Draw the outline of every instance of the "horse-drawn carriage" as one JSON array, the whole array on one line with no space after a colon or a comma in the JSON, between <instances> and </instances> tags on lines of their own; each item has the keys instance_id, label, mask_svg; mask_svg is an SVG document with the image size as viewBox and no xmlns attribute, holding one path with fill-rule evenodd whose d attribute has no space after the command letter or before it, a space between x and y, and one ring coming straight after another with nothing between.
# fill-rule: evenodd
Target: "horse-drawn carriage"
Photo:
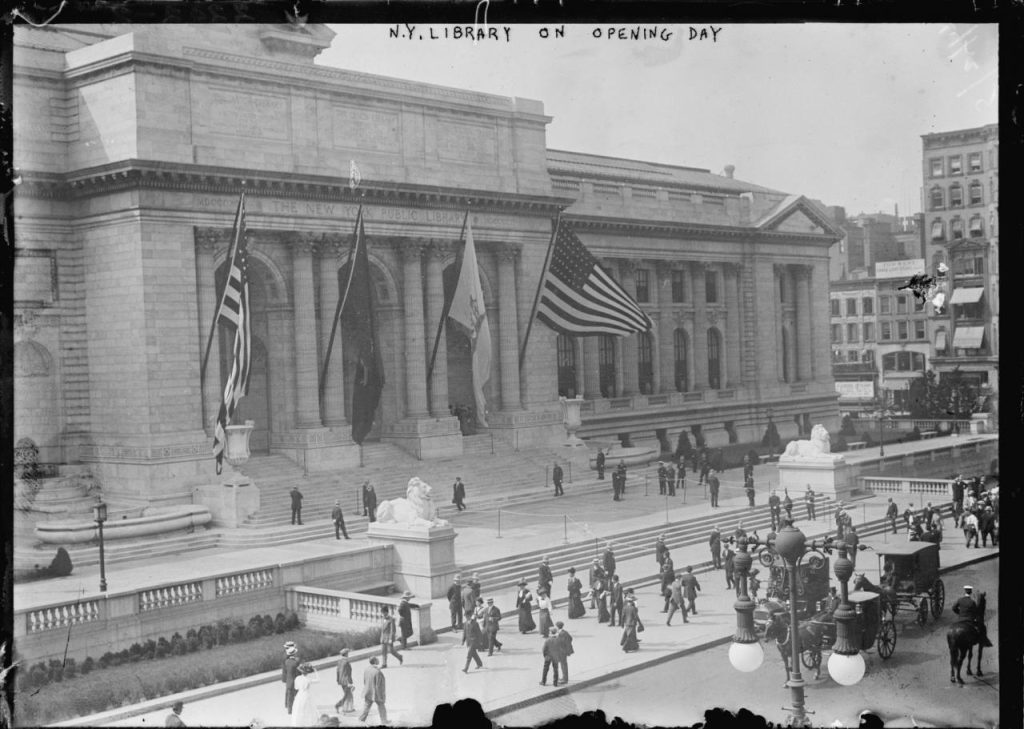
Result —
<instances>
[{"instance_id":1,"label":"horse-drawn carriage","mask_svg":"<svg viewBox=\"0 0 1024 729\"><path fill-rule=\"evenodd\" d=\"M757 560L764 566L769 568L769 579L764 600L757 605L754 612L755 628L762 633L775 614L789 611L789 583L784 560L771 549L763 548L756 555ZM820 610L822 601L829 595L829 559L814 554L807 561L798 567L796 604L798 619L808 619Z\"/></svg>"},{"instance_id":2,"label":"horse-drawn carriage","mask_svg":"<svg viewBox=\"0 0 1024 729\"><path fill-rule=\"evenodd\" d=\"M856 590L868 590L881 596L883 610L888 611L894 619L899 612L914 612L916 622L923 627L930 612L935 621L943 611L945 603L945 591L943 582L939 577L939 544L926 542L910 542L876 546L874 550L878 553L881 578L879 586L872 585L864 575L858 575L854 585Z\"/></svg>"},{"instance_id":3,"label":"horse-drawn carriage","mask_svg":"<svg viewBox=\"0 0 1024 729\"><path fill-rule=\"evenodd\" d=\"M896 640L896 629L891 615L882 609L882 601L879 594L865 591L855 591L848 594L849 601L856 614L855 624L860 638L860 650L867 650L876 645L880 656L884 659L890 658L895 650ZM836 626L833 615L822 613L812 618L810 624L816 628L820 636L819 642L805 647L801 654L801 661L806 668L817 670L820 666L823 651L832 649L836 640Z\"/></svg>"}]
</instances>

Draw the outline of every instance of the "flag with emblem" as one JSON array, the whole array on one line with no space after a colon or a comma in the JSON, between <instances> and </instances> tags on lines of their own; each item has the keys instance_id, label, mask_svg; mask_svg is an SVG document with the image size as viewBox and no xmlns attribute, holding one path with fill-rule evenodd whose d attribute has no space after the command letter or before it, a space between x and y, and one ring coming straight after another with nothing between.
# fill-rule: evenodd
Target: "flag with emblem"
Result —
<instances>
[{"instance_id":1,"label":"flag with emblem","mask_svg":"<svg viewBox=\"0 0 1024 729\"><path fill-rule=\"evenodd\" d=\"M472 350L472 368L477 422L486 427L486 404L483 388L490 378L491 366L491 340L480 279L471 224L467 218L464 249L458 280L453 294L448 316L470 339Z\"/></svg>"},{"instance_id":2,"label":"flag with emblem","mask_svg":"<svg viewBox=\"0 0 1024 729\"><path fill-rule=\"evenodd\" d=\"M245 214L245 196L244 191L240 197L235 218L230 251L228 275L213 326L223 323L234 329L234 340L230 375L224 387L223 396L215 426L213 450L217 473L221 474L226 438L226 428L231 422L232 417L241 398L248 394L251 359L251 337L249 295L247 272L247 252Z\"/></svg>"},{"instance_id":3,"label":"flag with emblem","mask_svg":"<svg viewBox=\"0 0 1024 729\"><path fill-rule=\"evenodd\" d=\"M650 330L653 325L651 320L632 297L600 265L598 261L571 230L559 221L556 226L549 264L543 273L536 311L537 318L556 331L570 335L588 335L605 334L623 336Z\"/></svg>"}]
</instances>

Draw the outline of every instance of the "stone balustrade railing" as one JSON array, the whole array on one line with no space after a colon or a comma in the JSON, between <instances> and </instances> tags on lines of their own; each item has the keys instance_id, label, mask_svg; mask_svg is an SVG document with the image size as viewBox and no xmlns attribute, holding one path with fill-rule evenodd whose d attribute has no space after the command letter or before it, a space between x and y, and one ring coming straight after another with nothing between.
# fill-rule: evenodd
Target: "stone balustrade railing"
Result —
<instances>
[{"instance_id":1,"label":"stone balustrade railing","mask_svg":"<svg viewBox=\"0 0 1024 729\"><path fill-rule=\"evenodd\" d=\"M203 597L203 586L201 582L189 582L140 591L138 595L139 612L143 612L182 605L202 601Z\"/></svg>"},{"instance_id":2,"label":"stone balustrade railing","mask_svg":"<svg viewBox=\"0 0 1024 729\"><path fill-rule=\"evenodd\" d=\"M860 477L858 480L860 489L877 494L919 494L952 499L952 481L945 479L927 479L892 477Z\"/></svg>"},{"instance_id":3,"label":"stone balustrade railing","mask_svg":"<svg viewBox=\"0 0 1024 729\"><path fill-rule=\"evenodd\" d=\"M215 587L217 597L274 588L274 569L260 569L252 571L216 578Z\"/></svg>"},{"instance_id":4,"label":"stone balustrade railing","mask_svg":"<svg viewBox=\"0 0 1024 729\"><path fill-rule=\"evenodd\" d=\"M893 426L899 430L911 431L916 427L921 432L927 432L934 431L944 435L957 431L964 433L969 432L971 427L971 420L937 419L924 419L896 418L891 421Z\"/></svg>"},{"instance_id":5,"label":"stone balustrade railing","mask_svg":"<svg viewBox=\"0 0 1024 729\"><path fill-rule=\"evenodd\" d=\"M28 611L26 615L28 633L33 633L55 629L65 629L70 626L100 620L100 600L87 600L87 601L42 608L37 610Z\"/></svg>"},{"instance_id":6,"label":"stone balustrade railing","mask_svg":"<svg viewBox=\"0 0 1024 729\"><path fill-rule=\"evenodd\" d=\"M297 613L301 622L308 627L320 630L336 631L343 628L356 629L380 626L382 606L388 606L396 616L399 598L303 586L295 586L286 588L286 606ZM431 626L430 615L431 602L427 600L411 600L414 635L422 645L435 639Z\"/></svg>"}]
</instances>

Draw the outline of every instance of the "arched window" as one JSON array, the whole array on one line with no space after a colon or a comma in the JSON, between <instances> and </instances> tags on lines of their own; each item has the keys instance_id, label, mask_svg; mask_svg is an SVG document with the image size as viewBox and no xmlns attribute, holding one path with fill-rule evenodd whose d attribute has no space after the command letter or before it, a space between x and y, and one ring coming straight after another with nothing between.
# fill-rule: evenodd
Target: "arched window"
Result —
<instances>
[{"instance_id":1,"label":"arched window","mask_svg":"<svg viewBox=\"0 0 1024 729\"><path fill-rule=\"evenodd\" d=\"M647 332L639 334L638 343L638 369L639 389L642 394L651 394L653 391L654 380L652 335Z\"/></svg>"},{"instance_id":2,"label":"arched window","mask_svg":"<svg viewBox=\"0 0 1024 729\"><path fill-rule=\"evenodd\" d=\"M686 392L688 389L688 367L687 354L688 350L687 337L685 330L681 328L675 330L674 335L674 381L677 392Z\"/></svg>"},{"instance_id":3,"label":"arched window","mask_svg":"<svg viewBox=\"0 0 1024 729\"><path fill-rule=\"evenodd\" d=\"M782 333L782 373L784 382L790 382L790 374L788 364L789 364L787 354L789 347L789 334L787 329L783 326Z\"/></svg>"},{"instance_id":4,"label":"arched window","mask_svg":"<svg viewBox=\"0 0 1024 729\"><path fill-rule=\"evenodd\" d=\"M615 359L616 349L616 338L610 335L600 335L598 340L599 356L599 386L602 397L608 398L617 396Z\"/></svg>"},{"instance_id":5,"label":"arched window","mask_svg":"<svg viewBox=\"0 0 1024 729\"><path fill-rule=\"evenodd\" d=\"M721 388L721 335L717 329L712 328L707 331L708 349L708 380L710 389L716 390Z\"/></svg>"},{"instance_id":6,"label":"arched window","mask_svg":"<svg viewBox=\"0 0 1024 729\"><path fill-rule=\"evenodd\" d=\"M558 376L558 394L571 399L576 396L576 352L575 339L569 335L559 334L556 340Z\"/></svg>"}]
</instances>

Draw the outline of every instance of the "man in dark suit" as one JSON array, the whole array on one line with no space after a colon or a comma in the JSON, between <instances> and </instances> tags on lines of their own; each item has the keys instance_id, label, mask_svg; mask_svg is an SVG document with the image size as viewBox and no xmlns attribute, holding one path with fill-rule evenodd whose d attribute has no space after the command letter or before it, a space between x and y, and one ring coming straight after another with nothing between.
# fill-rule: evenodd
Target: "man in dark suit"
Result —
<instances>
[{"instance_id":1,"label":"man in dark suit","mask_svg":"<svg viewBox=\"0 0 1024 729\"><path fill-rule=\"evenodd\" d=\"M616 624L615 617L617 613L619 617L620 626L624 601L623 587L620 582L617 574L612 574L611 579L609 607L610 615L609 627L615 627Z\"/></svg>"},{"instance_id":2,"label":"man in dark suit","mask_svg":"<svg viewBox=\"0 0 1024 729\"><path fill-rule=\"evenodd\" d=\"M282 681L285 685L285 704L288 714L291 714L293 704L296 693L295 682L298 672L298 667L301 661L298 655L297 647L294 642L289 641L284 644L285 656L282 668Z\"/></svg>"},{"instance_id":3,"label":"man in dark suit","mask_svg":"<svg viewBox=\"0 0 1024 729\"><path fill-rule=\"evenodd\" d=\"M556 639L559 643L559 664L562 675L562 681L563 685L568 682L568 668L567 661L568 657L574 654L573 641L572 637L564 627L564 623L561 621L554 623L557 630Z\"/></svg>"},{"instance_id":4,"label":"man in dark suit","mask_svg":"<svg viewBox=\"0 0 1024 729\"><path fill-rule=\"evenodd\" d=\"M753 477L753 463L749 455L744 455L743 462L743 476L744 480Z\"/></svg>"},{"instance_id":5,"label":"man in dark suit","mask_svg":"<svg viewBox=\"0 0 1024 729\"><path fill-rule=\"evenodd\" d=\"M376 521L377 497L374 488L368 479L363 485L363 494L364 514L368 516L370 522Z\"/></svg>"},{"instance_id":6,"label":"man in dark suit","mask_svg":"<svg viewBox=\"0 0 1024 729\"><path fill-rule=\"evenodd\" d=\"M548 636L544 641L542 648L542 654L544 658L541 685L547 685L547 676L550 668L553 672L553 685L558 686L559 666L562 659L562 647L557 637L557 628L552 627Z\"/></svg>"},{"instance_id":7,"label":"man in dark suit","mask_svg":"<svg viewBox=\"0 0 1024 729\"><path fill-rule=\"evenodd\" d=\"M501 616L501 611L497 606L493 604L493 598L487 598L486 602L487 606L485 610L485 622L484 627L488 641L488 655L492 657L495 647L500 652L503 645L497 638Z\"/></svg>"},{"instance_id":8,"label":"man in dark suit","mask_svg":"<svg viewBox=\"0 0 1024 729\"><path fill-rule=\"evenodd\" d=\"M782 503L782 509L786 512L788 521L792 522L793 518L792 509L793 511L793 502L791 498L788 493L788 489L784 489L784 497Z\"/></svg>"},{"instance_id":9,"label":"man in dark suit","mask_svg":"<svg viewBox=\"0 0 1024 729\"><path fill-rule=\"evenodd\" d=\"M706 483L711 469L710 460L709 455L706 448L702 447L699 453L698 460L700 471L700 478L699 483L701 484Z\"/></svg>"},{"instance_id":10,"label":"man in dark suit","mask_svg":"<svg viewBox=\"0 0 1024 729\"><path fill-rule=\"evenodd\" d=\"M702 589L695 575L692 574L692 566L688 566L685 573L680 577L683 594L688 603L688 611L696 616L695 601L697 594Z\"/></svg>"},{"instance_id":11,"label":"man in dark suit","mask_svg":"<svg viewBox=\"0 0 1024 729\"><path fill-rule=\"evenodd\" d=\"M469 581L469 585L471 589L474 601L474 602L480 598L481 592L481 585L478 573L474 572Z\"/></svg>"},{"instance_id":12,"label":"man in dark suit","mask_svg":"<svg viewBox=\"0 0 1024 729\"><path fill-rule=\"evenodd\" d=\"M339 541L343 533L346 540L350 539L345 526L343 514L341 507L340 500L336 500L332 512L332 520L335 526L336 539Z\"/></svg>"},{"instance_id":13,"label":"man in dark suit","mask_svg":"<svg viewBox=\"0 0 1024 729\"><path fill-rule=\"evenodd\" d=\"M538 591L545 590L549 596L551 593L551 587L553 580L553 576L549 564L549 557L544 555L542 562L538 568Z\"/></svg>"},{"instance_id":14,"label":"man in dark suit","mask_svg":"<svg viewBox=\"0 0 1024 729\"><path fill-rule=\"evenodd\" d=\"M816 520L815 499L815 495L809 484L804 495L804 498L807 510L808 520Z\"/></svg>"},{"instance_id":15,"label":"man in dark suit","mask_svg":"<svg viewBox=\"0 0 1024 729\"><path fill-rule=\"evenodd\" d=\"M467 646L467 651L466 664L463 670L464 673L468 673L468 669L471 661L475 661L477 669L483 668L483 664L478 653L477 648L481 638L481 629L478 622L474 616L470 614L466 618L464 629L463 643Z\"/></svg>"},{"instance_id":16,"label":"man in dark suit","mask_svg":"<svg viewBox=\"0 0 1024 729\"><path fill-rule=\"evenodd\" d=\"M709 547L711 552L712 558L713 569L719 569L722 567L721 552L721 532L716 524L712 529L709 539Z\"/></svg>"},{"instance_id":17,"label":"man in dark suit","mask_svg":"<svg viewBox=\"0 0 1024 729\"><path fill-rule=\"evenodd\" d=\"M452 629L463 629L463 601L461 580L461 576L456 574L453 579L453 584L448 588L447 597L449 603L451 622Z\"/></svg>"},{"instance_id":18,"label":"man in dark suit","mask_svg":"<svg viewBox=\"0 0 1024 729\"><path fill-rule=\"evenodd\" d=\"M739 584L734 581L734 553L730 546L726 546L724 554L724 569L726 573L727 589L733 588L735 587L737 597L740 596Z\"/></svg>"},{"instance_id":19,"label":"man in dark suit","mask_svg":"<svg viewBox=\"0 0 1024 729\"><path fill-rule=\"evenodd\" d=\"M744 486L745 494L748 499L748 507L753 508L755 505L755 489L753 475L746 477Z\"/></svg>"},{"instance_id":20,"label":"man in dark suit","mask_svg":"<svg viewBox=\"0 0 1024 729\"><path fill-rule=\"evenodd\" d=\"M609 542L606 546L603 556L603 566L606 577L609 577L615 573L616 569L616 561L611 543Z\"/></svg>"},{"instance_id":21,"label":"man in dark suit","mask_svg":"<svg viewBox=\"0 0 1024 729\"><path fill-rule=\"evenodd\" d=\"M980 643L985 647L992 647L991 643L987 636L987 630L984 624L984 616L974 595L972 586L963 586L964 593L953 606L953 611L958 617L957 622L970 624L978 631Z\"/></svg>"},{"instance_id":22,"label":"man in dark suit","mask_svg":"<svg viewBox=\"0 0 1024 729\"><path fill-rule=\"evenodd\" d=\"M660 612L667 612L671 603L671 587L675 577L674 569L667 559L660 574L661 588L661 593L664 599L664 609Z\"/></svg>"},{"instance_id":23,"label":"man in dark suit","mask_svg":"<svg viewBox=\"0 0 1024 729\"><path fill-rule=\"evenodd\" d=\"M613 501L620 501L620 478L618 470L613 470L611 479L613 490Z\"/></svg>"},{"instance_id":24,"label":"man in dark suit","mask_svg":"<svg viewBox=\"0 0 1024 729\"><path fill-rule=\"evenodd\" d=\"M676 474L677 482L676 487L678 490L683 492L685 498L685 477L686 473L685 460L684 456L680 455L678 461Z\"/></svg>"},{"instance_id":25,"label":"man in dark suit","mask_svg":"<svg viewBox=\"0 0 1024 729\"><path fill-rule=\"evenodd\" d=\"M768 499L768 503L770 511L771 527L773 531L777 531L780 527L781 517L781 502L776 490L773 490Z\"/></svg>"},{"instance_id":26,"label":"man in dark suit","mask_svg":"<svg viewBox=\"0 0 1024 729\"><path fill-rule=\"evenodd\" d=\"M606 456L601 448L599 448L596 458L596 466L599 480L604 480Z\"/></svg>"},{"instance_id":27,"label":"man in dark suit","mask_svg":"<svg viewBox=\"0 0 1024 729\"><path fill-rule=\"evenodd\" d=\"M552 471L552 479L555 489L555 496L563 495L564 492L562 487L563 475L563 470L559 464L555 461Z\"/></svg>"},{"instance_id":28,"label":"man in dark suit","mask_svg":"<svg viewBox=\"0 0 1024 729\"><path fill-rule=\"evenodd\" d=\"M720 484L719 480L714 469L709 469L706 476L708 485L711 504L712 507L718 507Z\"/></svg>"},{"instance_id":29,"label":"man in dark suit","mask_svg":"<svg viewBox=\"0 0 1024 729\"><path fill-rule=\"evenodd\" d=\"M683 597L682 584L681 578L676 578L669 584L669 596L668 601L670 605L670 609L667 616L666 625L670 627L672 618L677 610L682 611L683 623L688 623L687 615L688 611Z\"/></svg>"},{"instance_id":30,"label":"man in dark suit","mask_svg":"<svg viewBox=\"0 0 1024 729\"><path fill-rule=\"evenodd\" d=\"M978 517L978 529L980 533L983 547L987 547L987 542L990 537L993 547L998 545L997 539L994 510L992 506L986 506Z\"/></svg>"},{"instance_id":31,"label":"man in dark suit","mask_svg":"<svg viewBox=\"0 0 1024 729\"><path fill-rule=\"evenodd\" d=\"M624 497L627 478L627 469L624 460L620 460L619 464L617 465L616 469L620 477L620 498Z\"/></svg>"},{"instance_id":32,"label":"man in dark suit","mask_svg":"<svg viewBox=\"0 0 1024 729\"><path fill-rule=\"evenodd\" d=\"M457 477L453 485L453 496L452 503L457 506L458 511L462 511L466 508L464 504L465 494L465 484L461 481L461 477Z\"/></svg>"},{"instance_id":33,"label":"man in dark suit","mask_svg":"<svg viewBox=\"0 0 1024 729\"><path fill-rule=\"evenodd\" d=\"M664 562L665 555L668 550L665 540L665 534L661 534L657 539L655 549L656 560L660 569Z\"/></svg>"},{"instance_id":34,"label":"man in dark suit","mask_svg":"<svg viewBox=\"0 0 1024 729\"><path fill-rule=\"evenodd\" d=\"M676 496L676 473L674 468L670 462L666 467L666 480L669 496Z\"/></svg>"},{"instance_id":35,"label":"man in dark suit","mask_svg":"<svg viewBox=\"0 0 1024 729\"><path fill-rule=\"evenodd\" d=\"M290 491L291 509L291 525L302 525L301 512L303 495L296 486L292 486Z\"/></svg>"},{"instance_id":36,"label":"man in dark suit","mask_svg":"<svg viewBox=\"0 0 1024 729\"><path fill-rule=\"evenodd\" d=\"M659 462L659 466L657 470L659 489L659 495L665 495L667 492L667 474L664 462Z\"/></svg>"}]
</instances>

